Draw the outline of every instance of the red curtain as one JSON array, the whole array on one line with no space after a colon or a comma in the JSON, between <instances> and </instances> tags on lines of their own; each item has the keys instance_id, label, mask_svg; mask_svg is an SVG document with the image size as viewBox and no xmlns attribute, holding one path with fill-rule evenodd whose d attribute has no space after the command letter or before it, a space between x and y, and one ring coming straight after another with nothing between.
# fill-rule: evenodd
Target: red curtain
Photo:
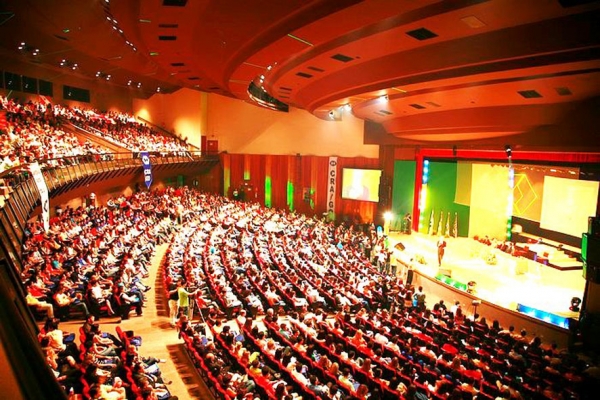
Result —
<instances>
[{"instance_id":1,"label":"red curtain","mask_svg":"<svg viewBox=\"0 0 600 400\"><path fill-rule=\"evenodd\" d=\"M288 198L288 182L293 186L293 202L294 210L302 214L322 216L326 212L328 197L327 190L329 161L329 157L317 156L287 155L255 155L229 154L231 191L227 194L231 196L232 189L239 189L244 182L244 176L249 177L247 183L251 184L256 194L256 200L264 205L265 199L265 178L270 175L271 181L271 207L281 209L289 209ZM359 157L352 158L344 157L338 157L338 176L336 184L335 212L338 220L352 220L357 219L363 222L373 221L377 207L377 203L352 200L345 200L341 198L342 177L342 168L379 169L379 159Z\"/></svg>"}]
</instances>

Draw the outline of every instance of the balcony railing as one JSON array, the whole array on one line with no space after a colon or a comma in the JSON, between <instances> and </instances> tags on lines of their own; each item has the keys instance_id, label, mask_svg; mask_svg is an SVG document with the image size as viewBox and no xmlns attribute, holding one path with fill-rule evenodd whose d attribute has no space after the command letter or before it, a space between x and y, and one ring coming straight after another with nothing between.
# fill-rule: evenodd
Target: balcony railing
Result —
<instances>
[{"instance_id":1,"label":"balcony railing","mask_svg":"<svg viewBox=\"0 0 600 400\"><path fill-rule=\"evenodd\" d=\"M20 257L24 234L29 217L36 207L40 205L40 194L27 164L0 173L0 247L0 258L8 258L12 264L19 268L21 263ZM67 157L56 159L48 159L37 161L40 165L51 197L62 191L69 190L73 184L77 184L85 178L125 169L142 168L142 162L139 153L110 153ZM198 152L149 152L151 165L204 163L208 166L217 165L219 158L217 154L202 154Z\"/></svg>"}]
</instances>

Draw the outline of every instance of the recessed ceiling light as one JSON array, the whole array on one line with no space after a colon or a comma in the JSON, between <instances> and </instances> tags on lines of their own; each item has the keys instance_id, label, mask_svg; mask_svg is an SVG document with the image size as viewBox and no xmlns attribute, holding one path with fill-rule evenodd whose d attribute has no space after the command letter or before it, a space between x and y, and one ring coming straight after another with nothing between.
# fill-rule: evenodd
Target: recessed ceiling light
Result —
<instances>
[{"instance_id":1,"label":"recessed ceiling light","mask_svg":"<svg viewBox=\"0 0 600 400\"><path fill-rule=\"evenodd\" d=\"M475 16L469 16L461 18L461 21L471 28L475 29L484 27L486 24Z\"/></svg>"}]
</instances>

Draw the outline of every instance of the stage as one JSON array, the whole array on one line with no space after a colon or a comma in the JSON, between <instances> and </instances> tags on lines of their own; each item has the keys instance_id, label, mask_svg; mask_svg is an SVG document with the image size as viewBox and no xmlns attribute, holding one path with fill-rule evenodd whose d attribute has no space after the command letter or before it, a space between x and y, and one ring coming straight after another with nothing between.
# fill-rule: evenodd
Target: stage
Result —
<instances>
[{"instance_id":1,"label":"stage","mask_svg":"<svg viewBox=\"0 0 600 400\"><path fill-rule=\"evenodd\" d=\"M395 250L401 261L413 259L413 267L422 274L435 278L439 273L448 271L453 280L466 284L471 281L476 281L476 291L473 295L489 302L513 311L517 309L517 303L567 318L578 317L578 313L570 312L569 307L573 297L583 298L585 283L581 270L559 270L522 257L514 257L490 246L478 242L471 238L446 238L447 245L441 268L438 268L436 243L439 237L419 233L405 234L390 232L390 248L400 242L406 247L403 251ZM414 261L419 259L424 259L425 265ZM495 261L495 265L485 261Z\"/></svg>"}]
</instances>

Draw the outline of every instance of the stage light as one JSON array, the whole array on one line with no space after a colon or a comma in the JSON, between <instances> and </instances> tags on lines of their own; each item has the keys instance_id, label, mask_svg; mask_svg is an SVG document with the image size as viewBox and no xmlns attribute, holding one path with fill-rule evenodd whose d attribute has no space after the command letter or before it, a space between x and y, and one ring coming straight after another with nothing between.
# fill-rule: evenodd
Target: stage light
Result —
<instances>
[{"instance_id":1,"label":"stage light","mask_svg":"<svg viewBox=\"0 0 600 400\"><path fill-rule=\"evenodd\" d=\"M388 211L384 213L384 220L389 222L390 221L393 219L393 213L389 211Z\"/></svg>"},{"instance_id":2,"label":"stage light","mask_svg":"<svg viewBox=\"0 0 600 400\"><path fill-rule=\"evenodd\" d=\"M569 308L570 311L576 312L580 312L580 307L579 307L582 301L581 299L577 297L573 297L571 300L571 305Z\"/></svg>"},{"instance_id":3,"label":"stage light","mask_svg":"<svg viewBox=\"0 0 600 400\"><path fill-rule=\"evenodd\" d=\"M510 145L505 145L505 150L506 154L509 159L512 157L512 149Z\"/></svg>"},{"instance_id":4,"label":"stage light","mask_svg":"<svg viewBox=\"0 0 600 400\"><path fill-rule=\"evenodd\" d=\"M333 111L329 111L328 115L329 117L329 118L333 119L334 117L334 113Z\"/></svg>"}]
</instances>

